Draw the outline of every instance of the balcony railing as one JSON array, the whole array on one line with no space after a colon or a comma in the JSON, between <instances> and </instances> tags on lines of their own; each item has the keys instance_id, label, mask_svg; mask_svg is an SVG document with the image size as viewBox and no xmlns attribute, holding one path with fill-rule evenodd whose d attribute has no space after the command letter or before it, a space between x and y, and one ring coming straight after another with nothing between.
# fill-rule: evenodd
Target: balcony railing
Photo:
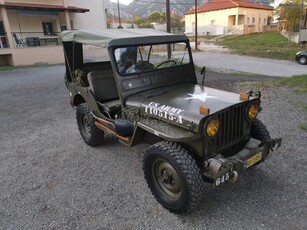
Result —
<instances>
[{"instance_id":1,"label":"balcony railing","mask_svg":"<svg viewBox=\"0 0 307 230\"><path fill-rule=\"evenodd\" d=\"M8 48L8 45L6 33L4 34L0 34L0 48Z\"/></svg>"},{"instance_id":2,"label":"balcony railing","mask_svg":"<svg viewBox=\"0 0 307 230\"><path fill-rule=\"evenodd\" d=\"M30 47L43 46L54 46L61 45L61 41L59 36L59 32L54 32L53 34L49 34L47 35L42 32L12 32L12 36L15 49L16 48Z\"/></svg>"}]
</instances>

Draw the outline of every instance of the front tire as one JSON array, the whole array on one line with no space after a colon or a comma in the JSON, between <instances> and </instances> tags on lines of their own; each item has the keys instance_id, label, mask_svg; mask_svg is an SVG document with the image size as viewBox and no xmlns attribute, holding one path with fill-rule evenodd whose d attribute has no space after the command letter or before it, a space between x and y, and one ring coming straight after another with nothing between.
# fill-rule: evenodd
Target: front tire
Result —
<instances>
[{"instance_id":1,"label":"front tire","mask_svg":"<svg viewBox=\"0 0 307 230\"><path fill-rule=\"evenodd\" d=\"M76 113L76 117L79 131L83 140L85 141L85 143L91 146L97 146L101 144L102 144L104 137L104 132L95 126L94 121L90 114L90 110L85 102L77 106Z\"/></svg>"},{"instance_id":2,"label":"front tire","mask_svg":"<svg viewBox=\"0 0 307 230\"><path fill-rule=\"evenodd\" d=\"M204 185L200 170L192 156L188 154L188 152L179 145L175 143L163 141L165 142L159 142L151 146L145 153L143 163L143 169L148 186L157 201L170 211L176 213L180 213L188 211L194 208L201 200L203 195Z\"/></svg>"},{"instance_id":3,"label":"front tire","mask_svg":"<svg viewBox=\"0 0 307 230\"><path fill-rule=\"evenodd\" d=\"M255 118L251 125L251 134L252 138L262 141L269 140L271 139L269 132L266 127L262 122L262 121L257 118Z\"/></svg>"}]
</instances>

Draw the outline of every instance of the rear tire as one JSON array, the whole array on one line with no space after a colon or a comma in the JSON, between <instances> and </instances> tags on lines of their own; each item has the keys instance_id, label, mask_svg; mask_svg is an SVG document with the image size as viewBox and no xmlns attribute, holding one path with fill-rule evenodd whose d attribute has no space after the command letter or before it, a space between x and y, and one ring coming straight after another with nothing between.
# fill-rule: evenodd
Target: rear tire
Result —
<instances>
[{"instance_id":1,"label":"rear tire","mask_svg":"<svg viewBox=\"0 0 307 230\"><path fill-rule=\"evenodd\" d=\"M85 141L85 143L91 146L96 146L101 145L104 139L104 132L95 126L94 121L91 115L90 114L90 110L85 102L77 106L76 113L76 117L79 131L83 140Z\"/></svg>"},{"instance_id":2,"label":"rear tire","mask_svg":"<svg viewBox=\"0 0 307 230\"><path fill-rule=\"evenodd\" d=\"M204 184L199 167L197 166L196 162L188 152L179 145L175 143L163 141L165 142L159 142L151 146L146 152L144 156L143 165L144 174L149 188L156 199L160 203L168 210L175 213L181 213L189 211L197 206L203 197Z\"/></svg>"}]
</instances>

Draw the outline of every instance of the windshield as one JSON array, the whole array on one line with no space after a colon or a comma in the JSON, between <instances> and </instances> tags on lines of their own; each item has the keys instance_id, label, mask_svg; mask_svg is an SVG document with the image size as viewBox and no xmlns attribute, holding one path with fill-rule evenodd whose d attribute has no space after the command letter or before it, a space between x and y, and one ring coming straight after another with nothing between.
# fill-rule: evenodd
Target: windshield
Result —
<instances>
[{"instance_id":1,"label":"windshield","mask_svg":"<svg viewBox=\"0 0 307 230\"><path fill-rule=\"evenodd\" d=\"M115 56L117 67L119 74L124 75L128 75L136 73L147 72L159 69L168 68L188 64L190 60L186 43L181 42L181 43L142 46L124 47L115 49ZM168 58L168 46L171 50L171 56L172 57Z\"/></svg>"}]
</instances>

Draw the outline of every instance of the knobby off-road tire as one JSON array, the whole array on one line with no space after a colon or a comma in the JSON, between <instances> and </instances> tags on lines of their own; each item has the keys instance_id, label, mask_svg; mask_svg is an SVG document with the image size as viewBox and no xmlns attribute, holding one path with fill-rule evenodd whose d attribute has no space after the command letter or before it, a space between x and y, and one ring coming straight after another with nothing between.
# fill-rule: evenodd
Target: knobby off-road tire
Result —
<instances>
[{"instance_id":1,"label":"knobby off-road tire","mask_svg":"<svg viewBox=\"0 0 307 230\"><path fill-rule=\"evenodd\" d=\"M269 132L266 127L259 119L255 118L251 125L251 134L252 138L262 141L271 139Z\"/></svg>"},{"instance_id":2,"label":"knobby off-road tire","mask_svg":"<svg viewBox=\"0 0 307 230\"><path fill-rule=\"evenodd\" d=\"M156 199L159 202L170 211L176 213L181 213L189 211L199 204L203 196L204 184L199 167L197 166L196 162L188 152L178 144L164 141L163 142L159 142L153 145L147 150L143 160L143 168L146 180L149 188Z\"/></svg>"},{"instance_id":3,"label":"knobby off-road tire","mask_svg":"<svg viewBox=\"0 0 307 230\"><path fill-rule=\"evenodd\" d=\"M85 102L77 106L76 113L76 117L79 131L83 140L85 141L85 143L91 146L96 146L101 145L104 139L104 132L95 126L94 122L90 114L90 110Z\"/></svg>"}]
</instances>

